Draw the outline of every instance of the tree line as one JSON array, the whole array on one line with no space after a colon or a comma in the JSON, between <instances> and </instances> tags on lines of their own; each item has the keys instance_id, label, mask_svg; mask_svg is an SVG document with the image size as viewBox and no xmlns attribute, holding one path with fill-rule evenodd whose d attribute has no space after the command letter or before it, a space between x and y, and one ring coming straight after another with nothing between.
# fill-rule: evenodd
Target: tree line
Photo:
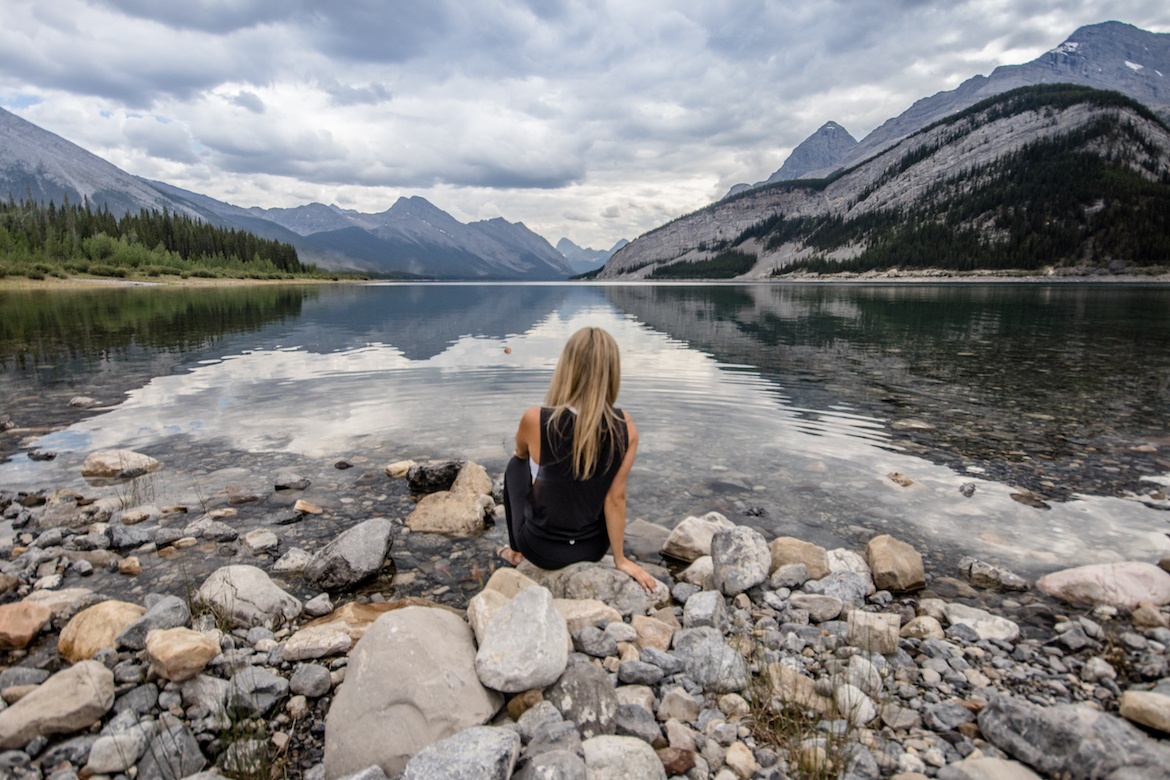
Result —
<instances>
[{"instance_id":1,"label":"tree line","mask_svg":"<svg viewBox=\"0 0 1170 780\"><path fill-rule=\"evenodd\" d=\"M164 275L212 277L287 278L296 275L320 275L315 265L300 262L294 246L233 228L220 227L168 210L145 210L116 217L104 204L96 209L86 200L82 203L42 204L30 199L17 201L10 196L7 201L0 201L0 275L23 275L41 279L48 275L63 276L69 273L86 273L97 276L159 276Z\"/></svg>"}]
</instances>

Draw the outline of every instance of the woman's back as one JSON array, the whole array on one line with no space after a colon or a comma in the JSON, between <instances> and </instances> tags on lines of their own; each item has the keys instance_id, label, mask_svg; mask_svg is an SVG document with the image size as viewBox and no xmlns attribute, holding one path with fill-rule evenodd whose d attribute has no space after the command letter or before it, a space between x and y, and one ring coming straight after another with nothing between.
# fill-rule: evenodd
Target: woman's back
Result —
<instances>
[{"instance_id":1,"label":"woman's back","mask_svg":"<svg viewBox=\"0 0 1170 780\"><path fill-rule=\"evenodd\" d=\"M533 532L551 541L575 543L605 537L604 504L606 496L620 468L629 441L623 412L615 410L617 420L616 439L607 432L603 432L599 450L599 458L594 474L586 479L574 479L572 462L576 415L568 410L555 417L550 425L554 410L542 406L540 413L540 465L533 486Z\"/></svg>"}]
</instances>

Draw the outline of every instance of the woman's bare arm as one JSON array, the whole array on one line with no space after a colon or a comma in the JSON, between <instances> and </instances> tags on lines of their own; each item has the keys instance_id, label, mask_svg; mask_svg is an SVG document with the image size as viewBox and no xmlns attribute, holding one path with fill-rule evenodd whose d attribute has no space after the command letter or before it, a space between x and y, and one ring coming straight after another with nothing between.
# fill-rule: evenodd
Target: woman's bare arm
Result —
<instances>
[{"instance_id":1,"label":"woman's bare arm","mask_svg":"<svg viewBox=\"0 0 1170 780\"><path fill-rule=\"evenodd\" d=\"M514 455L520 458L530 458L537 463L540 464L540 407L529 407L522 417L515 437L516 445Z\"/></svg>"},{"instance_id":2,"label":"woman's bare arm","mask_svg":"<svg viewBox=\"0 0 1170 780\"><path fill-rule=\"evenodd\" d=\"M628 413L625 417L628 435L628 447L618 472L605 498L604 513L607 532L616 567L633 578L647 591L652 591L655 587L655 580L641 566L625 557L624 552L624 537L626 521L627 479L635 459L638 440L638 433Z\"/></svg>"}]
</instances>

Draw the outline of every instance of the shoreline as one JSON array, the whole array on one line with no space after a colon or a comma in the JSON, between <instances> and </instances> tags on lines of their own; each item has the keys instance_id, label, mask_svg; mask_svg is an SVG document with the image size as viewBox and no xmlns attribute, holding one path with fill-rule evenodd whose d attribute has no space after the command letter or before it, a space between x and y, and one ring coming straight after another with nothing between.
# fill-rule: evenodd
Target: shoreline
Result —
<instances>
[{"instance_id":1,"label":"shoreline","mask_svg":"<svg viewBox=\"0 0 1170 780\"><path fill-rule=\"evenodd\" d=\"M282 472L245 490L208 495L181 513L170 495L151 496L163 507L124 500L0 507L22 526L4 563L5 609L22 609L41 621L20 647L6 649L6 684L43 703L58 676L85 672L107 678L110 695L97 717L104 727L74 753L60 753L71 734L23 732L9 744L20 766L57 769L64 754L76 772L114 776L135 766L149 776L155 738L187 745L191 769L239 767L241 749L259 766L279 765L289 778L339 777L378 762L395 777L400 763L470 726L523 737L503 777L543 759L532 734L539 716L582 740L604 734L689 778L770 777L778 780L804 761L809 739L832 723L845 743L822 746L869 778L982 761L1036 763L1035 756L1007 740L993 713L1035 717L1042 741L1070 706L1086 715L1082 749L1098 756L1095 723L1136 735L1107 759L1125 767L1165 750L1165 729L1147 738L1125 719L1127 700L1167 696L1157 681L1167 673L1170 613L1166 607L1076 606L982 558L943 568L927 565L913 547L883 534L830 550L791 536L771 540L714 512L681 520L654 542L652 555L634 554L662 585L649 597L603 561L554 572L498 566L488 540L502 529L467 537L410 517L416 479L393 477L405 463L386 465L385 451L350 470ZM428 621L454 613L468 658L489 643L504 642L496 674L531 674L529 659L572 645L550 676L503 684L476 663L459 680L504 690L481 722L428 733L397 757L359 724L373 715L354 693L387 684L426 708L430 681L460 668L432 642L457 644ZM814 712L795 740L766 726L790 704ZM392 631L368 629L419 619L428 626L399 647ZM363 735L356 766L347 767L336 746L348 734ZM14 700L0 726L4 739L31 708ZM584 673L580 709L556 694ZM116 735L137 729L145 736L129 749ZM230 695L255 703L243 714L228 705ZM256 594L255 607L230 596L238 588ZM320 539L303 535L314 524L336 530ZM526 620L503 619L512 598ZM74 732L95 722L89 712ZM382 659L368 670L370 652Z\"/></svg>"},{"instance_id":2,"label":"shoreline","mask_svg":"<svg viewBox=\"0 0 1170 780\"><path fill-rule=\"evenodd\" d=\"M476 284L550 284L680 286L696 285L873 284L987 284L1120 285L1157 286L1170 285L1170 272L1156 275L1130 274L1094 274L1090 275L1038 274L1020 275L1001 272L930 272L871 271L862 273L844 272L832 275L804 274L795 276L750 278L651 280L640 278L626 278L543 280L428 279L424 280L377 279L329 279L315 278L273 279L179 277L109 278L70 276L64 279L53 277L38 280L15 276L0 277L0 292L43 290L72 290L114 288L191 288L301 285Z\"/></svg>"},{"instance_id":3,"label":"shoreline","mask_svg":"<svg viewBox=\"0 0 1170 780\"><path fill-rule=\"evenodd\" d=\"M262 286L314 284L342 284L353 283L358 280L304 279L278 280L192 277L183 279L177 277L133 279L117 278L92 278L71 276L64 279L54 277L38 280L21 277L8 276L0 279L0 292L36 290L71 290L113 288L184 288Z\"/></svg>"}]
</instances>

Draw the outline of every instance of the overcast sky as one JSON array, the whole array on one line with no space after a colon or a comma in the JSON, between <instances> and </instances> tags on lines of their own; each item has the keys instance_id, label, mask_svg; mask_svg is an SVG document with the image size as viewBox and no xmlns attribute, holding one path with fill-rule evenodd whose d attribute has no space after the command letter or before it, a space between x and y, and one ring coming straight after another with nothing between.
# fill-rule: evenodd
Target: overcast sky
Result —
<instances>
[{"instance_id":1,"label":"overcast sky","mask_svg":"<svg viewBox=\"0 0 1170 780\"><path fill-rule=\"evenodd\" d=\"M1079 26L1115 19L1157 32L1170 32L1168 0L812 0L610 0L458 0L4 0L0 5L0 105L130 171L243 206L292 206L318 201L367 212L384 211L400 196L421 195L464 222L499 216L524 223L554 243L564 235L583 246L606 248L719 198L735 183L761 181L779 167L793 147L827 121L838 121L858 139L917 100L1002 64L1025 63L1062 42Z\"/></svg>"}]
</instances>

